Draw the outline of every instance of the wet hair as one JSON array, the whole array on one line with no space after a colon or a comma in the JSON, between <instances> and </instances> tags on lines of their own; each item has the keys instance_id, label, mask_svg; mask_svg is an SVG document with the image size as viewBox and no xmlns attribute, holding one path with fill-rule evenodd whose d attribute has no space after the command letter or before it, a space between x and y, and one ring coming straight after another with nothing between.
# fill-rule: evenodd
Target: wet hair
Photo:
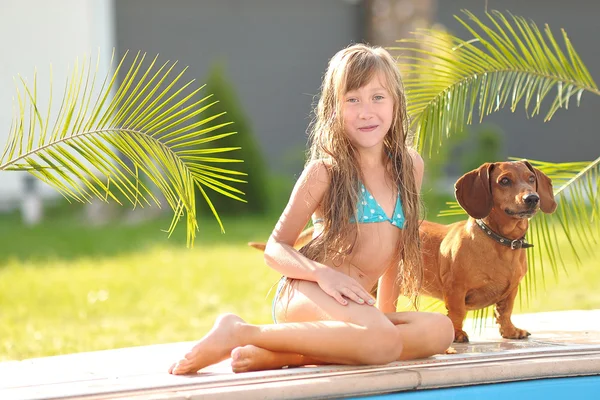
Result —
<instances>
[{"instance_id":1,"label":"wet hair","mask_svg":"<svg viewBox=\"0 0 600 400\"><path fill-rule=\"evenodd\" d=\"M327 259L338 259L352 252L359 230L358 222L348 221L353 214L356 218L359 193L359 182L362 178L358 160L358 153L344 132L342 110L342 101L346 93L363 87L375 76L381 77L382 83L393 98L394 103L392 124L384 139L388 177L399 191L405 216L405 226L396 247L397 251L393 262L398 264L398 281L403 295L415 299L421 286L423 271L418 230L420 221L420 199L415 180L413 161L409 151L413 138L409 134L409 128L404 91L400 74L394 59L385 49L356 43L340 51L331 59L323 79L320 96L309 132L310 143L307 164L313 162L324 162L329 172L330 186L324 197L321 205L323 213L323 232L299 251L307 257L321 262Z\"/></svg>"}]
</instances>

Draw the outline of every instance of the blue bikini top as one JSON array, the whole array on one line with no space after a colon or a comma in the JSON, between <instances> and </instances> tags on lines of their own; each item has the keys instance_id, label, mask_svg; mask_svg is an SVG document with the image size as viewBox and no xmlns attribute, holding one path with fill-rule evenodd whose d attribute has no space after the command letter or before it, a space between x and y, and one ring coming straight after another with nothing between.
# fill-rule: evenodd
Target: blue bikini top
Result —
<instances>
[{"instance_id":1,"label":"blue bikini top","mask_svg":"<svg viewBox=\"0 0 600 400\"><path fill-rule=\"evenodd\" d=\"M357 207L358 223L371 223L387 221L401 229L404 227L405 219L401 202L400 195L398 195L392 217L388 217L384 210L366 188L362 182L360 188L359 199ZM349 222L356 222L355 218L352 216Z\"/></svg>"},{"instance_id":2,"label":"blue bikini top","mask_svg":"<svg viewBox=\"0 0 600 400\"><path fill-rule=\"evenodd\" d=\"M389 218L383 209L366 188L361 181L360 186L359 198L357 206L358 223L373 223L387 221L401 229L404 227L405 219L401 202L400 195L398 195L393 213L392 218ZM313 224L323 223L323 219L317 219L313 221ZM357 221L354 216L350 217L350 222L353 223Z\"/></svg>"}]
</instances>

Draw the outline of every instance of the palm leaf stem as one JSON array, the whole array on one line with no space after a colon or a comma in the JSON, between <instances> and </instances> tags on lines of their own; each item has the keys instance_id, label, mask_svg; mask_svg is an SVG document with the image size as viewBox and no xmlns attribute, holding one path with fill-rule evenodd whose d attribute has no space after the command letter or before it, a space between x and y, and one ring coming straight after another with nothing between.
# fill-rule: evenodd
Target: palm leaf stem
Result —
<instances>
[{"instance_id":1,"label":"palm leaf stem","mask_svg":"<svg viewBox=\"0 0 600 400\"><path fill-rule=\"evenodd\" d=\"M585 175L590 171L595 168L597 168L600 164L600 157L599 157L593 161L586 167L579 172L572 178L567 182L563 184L560 188L554 191L554 195L556 196L560 194L571 186L571 184L578 180Z\"/></svg>"},{"instance_id":2,"label":"palm leaf stem","mask_svg":"<svg viewBox=\"0 0 600 400\"><path fill-rule=\"evenodd\" d=\"M55 147L63 143L92 135L115 132L121 132L138 135L142 135L145 137L151 137L141 132L136 130L117 128L112 129L103 129L90 131L66 137L63 137L54 141L50 142L8 161L0 166L0 170L5 170L19 161L43 152L47 149ZM159 140L154 139L154 141L160 145L164 149L176 156L176 154L167 146Z\"/></svg>"}]
</instances>

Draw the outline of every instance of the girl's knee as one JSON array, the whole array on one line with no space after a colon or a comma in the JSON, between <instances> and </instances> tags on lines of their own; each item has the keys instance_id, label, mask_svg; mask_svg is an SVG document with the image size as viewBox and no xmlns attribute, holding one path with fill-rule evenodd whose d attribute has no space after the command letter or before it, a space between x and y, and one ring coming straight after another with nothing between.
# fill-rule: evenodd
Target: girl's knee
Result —
<instances>
[{"instance_id":1,"label":"girl's knee","mask_svg":"<svg viewBox=\"0 0 600 400\"><path fill-rule=\"evenodd\" d=\"M373 364L377 365L386 364L397 360L402 352L403 346L400 333L396 327L392 323L380 326L367 328L366 340L369 342L364 346L365 350L362 355L361 363L368 364Z\"/></svg>"},{"instance_id":2,"label":"girl's knee","mask_svg":"<svg viewBox=\"0 0 600 400\"><path fill-rule=\"evenodd\" d=\"M432 313L430 319L431 317L431 327L432 331L435 335L434 344L436 348L436 353L442 353L449 347L450 347L454 340L454 328L451 320L445 315L437 313Z\"/></svg>"}]
</instances>

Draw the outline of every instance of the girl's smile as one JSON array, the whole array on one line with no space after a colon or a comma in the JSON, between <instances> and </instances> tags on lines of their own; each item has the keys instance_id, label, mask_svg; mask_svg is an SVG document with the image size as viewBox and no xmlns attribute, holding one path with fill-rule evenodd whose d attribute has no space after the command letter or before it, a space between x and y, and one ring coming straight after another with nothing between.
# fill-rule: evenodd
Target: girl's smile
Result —
<instances>
[{"instance_id":1,"label":"girl's smile","mask_svg":"<svg viewBox=\"0 0 600 400\"><path fill-rule=\"evenodd\" d=\"M374 130L379 126L377 125L369 125L369 126L357 128L362 132L370 132Z\"/></svg>"}]
</instances>

